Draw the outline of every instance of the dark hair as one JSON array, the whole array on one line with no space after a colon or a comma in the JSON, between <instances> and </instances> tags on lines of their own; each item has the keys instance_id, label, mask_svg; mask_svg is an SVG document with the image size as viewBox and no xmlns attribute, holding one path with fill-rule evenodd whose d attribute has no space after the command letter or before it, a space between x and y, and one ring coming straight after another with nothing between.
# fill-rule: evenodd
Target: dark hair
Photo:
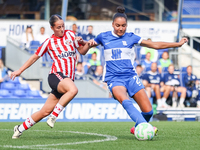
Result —
<instances>
[{"instance_id":1,"label":"dark hair","mask_svg":"<svg viewBox=\"0 0 200 150\"><path fill-rule=\"evenodd\" d=\"M31 28L31 25L27 25L27 28Z\"/></svg>"},{"instance_id":2,"label":"dark hair","mask_svg":"<svg viewBox=\"0 0 200 150\"><path fill-rule=\"evenodd\" d=\"M52 15L50 18L49 22L52 27L55 25L54 23L59 20L62 20L62 17L60 15L54 14L56 15Z\"/></svg>"},{"instance_id":3,"label":"dark hair","mask_svg":"<svg viewBox=\"0 0 200 150\"><path fill-rule=\"evenodd\" d=\"M82 62L78 62L77 65L80 64L82 65Z\"/></svg>"},{"instance_id":4,"label":"dark hair","mask_svg":"<svg viewBox=\"0 0 200 150\"><path fill-rule=\"evenodd\" d=\"M140 67L141 68L143 66L139 64L135 67Z\"/></svg>"},{"instance_id":5,"label":"dark hair","mask_svg":"<svg viewBox=\"0 0 200 150\"><path fill-rule=\"evenodd\" d=\"M96 54L97 55L96 51L91 54Z\"/></svg>"},{"instance_id":6,"label":"dark hair","mask_svg":"<svg viewBox=\"0 0 200 150\"><path fill-rule=\"evenodd\" d=\"M122 17L126 19L127 22L127 17L125 13L125 8L122 6L118 6L116 9L117 13L113 16L113 22L116 18L121 17Z\"/></svg>"}]
</instances>

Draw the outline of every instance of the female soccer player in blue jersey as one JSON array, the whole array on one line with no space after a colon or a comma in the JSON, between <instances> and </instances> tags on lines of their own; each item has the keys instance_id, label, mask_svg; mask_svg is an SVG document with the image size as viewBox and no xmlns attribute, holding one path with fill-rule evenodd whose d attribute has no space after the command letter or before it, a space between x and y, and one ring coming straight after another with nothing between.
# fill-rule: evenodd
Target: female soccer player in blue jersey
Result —
<instances>
[{"instance_id":1,"label":"female soccer player in blue jersey","mask_svg":"<svg viewBox=\"0 0 200 150\"><path fill-rule=\"evenodd\" d=\"M127 112L131 119L136 122L135 126L143 122L148 122L152 116L153 112L151 104L147 96L143 85L138 77L134 67L131 62L132 58L131 59L132 48L135 44L139 44L146 47L157 49L162 49L174 47L179 47L183 45L183 44L187 42L187 38L182 38L180 42L175 43L159 42L154 42L147 40L145 40L131 32L129 33L126 32L127 26L127 17L125 13L125 9L121 6L117 7L117 13L113 17L112 26L114 30L113 31L103 32L98 35L95 39L89 41L90 46L96 46L100 44L104 46L105 65L104 72L104 81L107 82L108 87L115 99L119 101ZM137 102L142 112L141 114L133 105L129 97L130 96ZM131 131L134 133L134 126Z\"/></svg>"}]
</instances>

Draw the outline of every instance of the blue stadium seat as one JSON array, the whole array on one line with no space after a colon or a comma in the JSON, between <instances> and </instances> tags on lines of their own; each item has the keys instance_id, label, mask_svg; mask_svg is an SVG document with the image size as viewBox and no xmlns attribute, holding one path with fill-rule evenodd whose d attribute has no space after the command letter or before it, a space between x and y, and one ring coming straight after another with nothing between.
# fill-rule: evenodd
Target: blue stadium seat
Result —
<instances>
[{"instance_id":1,"label":"blue stadium seat","mask_svg":"<svg viewBox=\"0 0 200 150\"><path fill-rule=\"evenodd\" d=\"M51 66L53 62L53 61L49 55L48 53L45 53L42 58L42 66L45 67L46 66L47 67L51 67Z\"/></svg>"},{"instance_id":2,"label":"blue stadium seat","mask_svg":"<svg viewBox=\"0 0 200 150\"><path fill-rule=\"evenodd\" d=\"M184 72L180 72L180 85L184 87L185 87L184 80L184 76L188 73Z\"/></svg>"},{"instance_id":3,"label":"blue stadium seat","mask_svg":"<svg viewBox=\"0 0 200 150\"><path fill-rule=\"evenodd\" d=\"M17 88L22 90L26 90L26 91L30 90L30 88L29 84L25 83L27 84L18 84Z\"/></svg>"},{"instance_id":4,"label":"blue stadium seat","mask_svg":"<svg viewBox=\"0 0 200 150\"><path fill-rule=\"evenodd\" d=\"M136 59L140 61L140 54L141 46L135 46L135 49Z\"/></svg>"},{"instance_id":5,"label":"blue stadium seat","mask_svg":"<svg viewBox=\"0 0 200 150\"><path fill-rule=\"evenodd\" d=\"M13 80L10 79L8 82L14 83L15 85L20 84L19 77L15 77L15 79Z\"/></svg>"},{"instance_id":6,"label":"blue stadium seat","mask_svg":"<svg viewBox=\"0 0 200 150\"><path fill-rule=\"evenodd\" d=\"M0 97L6 98L5 97L7 98L11 96L12 96L12 95L11 91L10 93L9 90L4 89L0 89Z\"/></svg>"},{"instance_id":7,"label":"blue stadium seat","mask_svg":"<svg viewBox=\"0 0 200 150\"><path fill-rule=\"evenodd\" d=\"M26 97L27 95L26 91L25 90L17 89L13 91L13 96L22 97Z\"/></svg>"},{"instance_id":8,"label":"blue stadium seat","mask_svg":"<svg viewBox=\"0 0 200 150\"><path fill-rule=\"evenodd\" d=\"M187 71L187 67L181 67L180 71L183 73L186 73Z\"/></svg>"},{"instance_id":9,"label":"blue stadium seat","mask_svg":"<svg viewBox=\"0 0 200 150\"><path fill-rule=\"evenodd\" d=\"M84 70L85 75L88 71L88 66L86 64L83 68Z\"/></svg>"},{"instance_id":10,"label":"blue stadium seat","mask_svg":"<svg viewBox=\"0 0 200 150\"><path fill-rule=\"evenodd\" d=\"M151 68L150 67L146 67L143 71L145 73L151 70Z\"/></svg>"},{"instance_id":11,"label":"blue stadium seat","mask_svg":"<svg viewBox=\"0 0 200 150\"><path fill-rule=\"evenodd\" d=\"M144 55L141 55L140 58L141 61L145 59L146 57L145 53Z\"/></svg>"},{"instance_id":12,"label":"blue stadium seat","mask_svg":"<svg viewBox=\"0 0 200 150\"><path fill-rule=\"evenodd\" d=\"M163 78L166 73L168 73L168 67L163 67L162 70L161 77Z\"/></svg>"},{"instance_id":13,"label":"blue stadium seat","mask_svg":"<svg viewBox=\"0 0 200 150\"><path fill-rule=\"evenodd\" d=\"M40 46L40 42L38 41L31 41L30 44L29 50L32 55L39 46Z\"/></svg>"},{"instance_id":14,"label":"blue stadium seat","mask_svg":"<svg viewBox=\"0 0 200 150\"><path fill-rule=\"evenodd\" d=\"M29 97L36 98L42 98L42 97L39 92L38 90L29 90L27 93L28 98Z\"/></svg>"},{"instance_id":15,"label":"blue stadium seat","mask_svg":"<svg viewBox=\"0 0 200 150\"><path fill-rule=\"evenodd\" d=\"M11 90L15 90L16 88L15 84L10 82L5 82L1 84L1 89Z\"/></svg>"}]
</instances>

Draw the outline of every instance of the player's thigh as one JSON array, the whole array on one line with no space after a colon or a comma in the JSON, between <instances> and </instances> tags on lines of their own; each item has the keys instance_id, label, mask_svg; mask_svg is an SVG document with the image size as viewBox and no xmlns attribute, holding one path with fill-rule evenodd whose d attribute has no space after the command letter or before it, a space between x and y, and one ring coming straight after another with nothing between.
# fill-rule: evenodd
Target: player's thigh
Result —
<instances>
[{"instance_id":1,"label":"player's thigh","mask_svg":"<svg viewBox=\"0 0 200 150\"><path fill-rule=\"evenodd\" d=\"M148 97L144 89L142 89L138 91L133 97L133 98L137 103L139 105L142 112L148 112L152 110L152 106Z\"/></svg>"},{"instance_id":2,"label":"player's thigh","mask_svg":"<svg viewBox=\"0 0 200 150\"><path fill-rule=\"evenodd\" d=\"M56 95L54 95L51 93L50 92L49 96L46 101L44 105L41 109L42 112L44 112L48 113L52 112L57 103L58 103L59 99L54 96Z\"/></svg>"},{"instance_id":3,"label":"player's thigh","mask_svg":"<svg viewBox=\"0 0 200 150\"><path fill-rule=\"evenodd\" d=\"M178 92L183 93L181 92L186 92L186 88L184 87L178 87L174 89L176 90L174 91Z\"/></svg>"},{"instance_id":4,"label":"player's thigh","mask_svg":"<svg viewBox=\"0 0 200 150\"><path fill-rule=\"evenodd\" d=\"M57 87L57 91L60 93L67 93L65 92L71 91L75 93L79 92L78 91L78 90L74 82L69 78L65 78L61 81L60 81Z\"/></svg>"},{"instance_id":5,"label":"player's thigh","mask_svg":"<svg viewBox=\"0 0 200 150\"><path fill-rule=\"evenodd\" d=\"M123 100L125 100L129 99L129 98L127 94L127 89L123 86L114 86L112 89L112 93L115 99L117 99L121 104Z\"/></svg>"},{"instance_id":6,"label":"player's thigh","mask_svg":"<svg viewBox=\"0 0 200 150\"><path fill-rule=\"evenodd\" d=\"M161 86L160 88L160 92L164 92L165 90L165 86Z\"/></svg>"}]
</instances>

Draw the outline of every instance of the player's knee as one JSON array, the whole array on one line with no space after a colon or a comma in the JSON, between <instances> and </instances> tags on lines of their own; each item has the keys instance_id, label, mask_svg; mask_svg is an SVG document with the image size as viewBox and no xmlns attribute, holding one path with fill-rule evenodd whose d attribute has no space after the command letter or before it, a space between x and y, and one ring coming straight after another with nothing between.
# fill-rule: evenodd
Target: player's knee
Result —
<instances>
[{"instance_id":1,"label":"player's knee","mask_svg":"<svg viewBox=\"0 0 200 150\"><path fill-rule=\"evenodd\" d=\"M159 85L155 85L155 89L158 90L160 90L160 86Z\"/></svg>"},{"instance_id":2,"label":"player's knee","mask_svg":"<svg viewBox=\"0 0 200 150\"><path fill-rule=\"evenodd\" d=\"M166 87L166 90L170 90L168 91L172 90L173 87L166 85L165 89Z\"/></svg>"},{"instance_id":3,"label":"player's knee","mask_svg":"<svg viewBox=\"0 0 200 150\"><path fill-rule=\"evenodd\" d=\"M69 91L71 95L76 96L78 92L78 88L76 87L73 88L69 90L71 91Z\"/></svg>"},{"instance_id":4,"label":"player's knee","mask_svg":"<svg viewBox=\"0 0 200 150\"><path fill-rule=\"evenodd\" d=\"M187 92L187 89L184 87L182 87L182 92L185 93Z\"/></svg>"}]
</instances>

